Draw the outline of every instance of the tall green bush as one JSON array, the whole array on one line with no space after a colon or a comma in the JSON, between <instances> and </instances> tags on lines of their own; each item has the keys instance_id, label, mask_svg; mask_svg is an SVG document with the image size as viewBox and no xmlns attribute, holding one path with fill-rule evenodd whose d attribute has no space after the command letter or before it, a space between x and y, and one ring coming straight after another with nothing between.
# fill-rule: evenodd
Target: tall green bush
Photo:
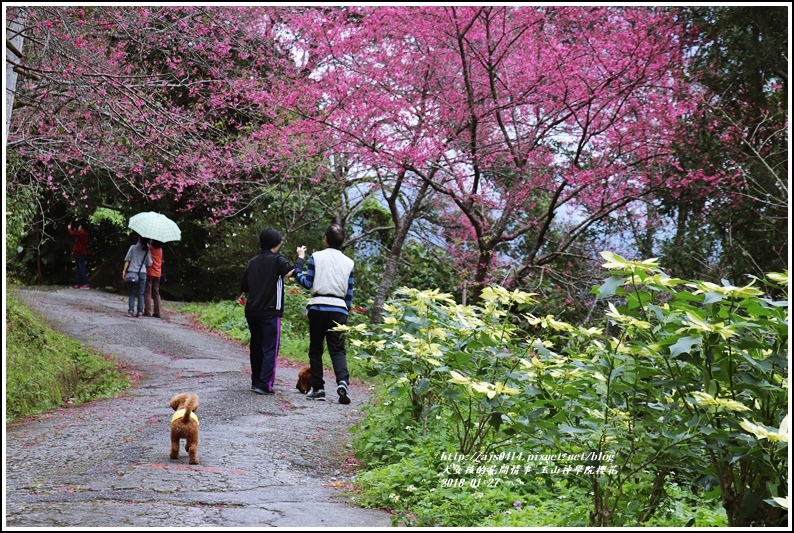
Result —
<instances>
[{"instance_id":1,"label":"tall green bush","mask_svg":"<svg viewBox=\"0 0 794 533\"><path fill-rule=\"evenodd\" d=\"M722 285L668 278L655 260L628 261L614 254L603 252L611 276L597 291L602 298L614 297L622 301L620 306L610 305L609 324L618 330L610 337L615 349L604 350L602 355L616 358L619 351L627 354L635 366L647 373L642 381L654 385L630 419L645 422L649 432L662 437L649 443L667 457L665 469L674 470L676 464L704 465L706 476L718 484L730 526L778 525L787 513L773 499L784 495L787 485L787 438L756 440L748 429L752 423L764 428L787 426L788 396L788 301L774 301L755 285L757 278L745 286L734 286L724 279ZM765 283L772 292L787 291L788 272L781 274L769 274ZM627 383L625 377L608 382Z\"/></svg>"},{"instance_id":2,"label":"tall green bush","mask_svg":"<svg viewBox=\"0 0 794 533\"><path fill-rule=\"evenodd\" d=\"M461 306L439 291L400 290L388 306L382 326L349 326L351 351L375 374L389 381L394 395L405 398L413 420L440 435L451 425L456 453L470 458L507 450L527 460L546 460L542 469L564 477L590 494L589 524L603 526L647 523L664 503L671 482L684 482L703 498L719 493L730 525L777 525L785 520L787 457L787 302L772 300L753 283L740 287L669 278L654 259L634 262L604 251L609 278L594 291L607 306L603 327L580 328L548 316L534 316L535 302L530 294L492 286L483 292L482 306ZM787 274L772 274L763 282L776 292L787 286Z\"/></svg>"}]
</instances>

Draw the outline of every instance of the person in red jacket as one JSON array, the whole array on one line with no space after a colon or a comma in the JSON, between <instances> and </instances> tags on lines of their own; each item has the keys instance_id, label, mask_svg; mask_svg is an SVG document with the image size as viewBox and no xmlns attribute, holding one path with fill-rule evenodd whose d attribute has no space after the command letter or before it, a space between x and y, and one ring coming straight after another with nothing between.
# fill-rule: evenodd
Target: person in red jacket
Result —
<instances>
[{"instance_id":1,"label":"person in red jacket","mask_svg":"<svg viewBox=\"0 0 794 533\"><path fill-rule=\"evenodd\" d=\"M144 291L144 316L149 317L161 318L161 300L159 291L163 266L163 243L156 240L152 240L149 249L152 259L152 265L147 268L147 274L146 283Z\"/></svg>"},{"instance_id":2,"label":"person in red jacket","mask_svg":"<svg viewBox=\"0 0 794 533\"><path fill-rule=\"evenodd\" d=\"M72 223L69 223L67 227L69 234L75 238L75 240L72 252L76 263L76 285L73 285L72 288L89 289L89 282L87 268L86 264L88 252L88 244L89 236L81 224L77 224L77 230L72 229Z\"/></svg>"}]
</instances>

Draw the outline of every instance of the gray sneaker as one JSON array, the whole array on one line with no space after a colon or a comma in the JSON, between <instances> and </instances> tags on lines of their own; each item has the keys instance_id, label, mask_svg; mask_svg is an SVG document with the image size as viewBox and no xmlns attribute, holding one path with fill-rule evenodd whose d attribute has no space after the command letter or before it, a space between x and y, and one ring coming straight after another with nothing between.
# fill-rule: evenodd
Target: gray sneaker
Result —
<instances>
[{"instance_id":1,"label":"gray sneaker","mask_svg":"<svg viewBox=\"0 0 794 533\"><path fill-rule=\"evenodd\" d=\"M339 381L337 388L337 393L339 396L339 404L349 404L351 401L349 396L349 392L347 384L345 381Z\"/></svg>"},{"instance_id":2,"label":"gray sneaker","mask_svg":"<svg viewBox=\"0 0 794 533\"><path fill-rule=\"evenodd\" d=\"M326 397L324 389L320 389L315 391L314 390L310 391L306 394L307 399L310 400L322 401L326 401Z\"/></svg>"}]
</instances>

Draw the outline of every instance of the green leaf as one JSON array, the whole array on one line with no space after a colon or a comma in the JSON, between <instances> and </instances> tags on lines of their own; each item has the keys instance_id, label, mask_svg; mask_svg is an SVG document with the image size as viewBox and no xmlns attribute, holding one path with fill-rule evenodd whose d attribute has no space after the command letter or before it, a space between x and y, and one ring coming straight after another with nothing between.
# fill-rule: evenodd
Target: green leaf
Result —
<instances>
[{"instance_id":1,"label":"green leaf","mask_svg":"<svg viewBox=\"0 0 794 533\"><path fill-rule=\"evenodd\" d=\"M567 425L566 425L559 427L559 431L565 433L577 434L578 433L589 433L590 431L589 429L575 428L571 426Z\"/></svg>"},{"instance_id":2,"label":"green leaf","mask_svg":"<svg viewBox=\"0 0 794 533\"><path fill-rule=\"evenodd\" d=\"M700 301L700 295L695 295L690 292L682 291L675 294L675 299L685 301Z\"/></svg>"},{"instance_id":3,"label":"green leaf","mask_svg":"<svg viewBox=\"0 0 794 533\"><path fill-rule=\"evenodd\" d=\"M723 297L722 294L715 292L707 292L705 295L704 304L708 304L715 303L722 301Z\"/></svg>"},{"instance_id":4,"label":"green leaf","mask_svg":"<svg viewBox=\"0 0 794 533\"><path fill-rule=\"evenodd\" d=\"M430 380L426 378L421 378L415 383L414 390L417 395L421 395L425 393L429 390L430 386Z\"/></svg>"},{"instance_id":5,"label":"green leaf","mask_svg":"<svg viewBox=\"0 0 794 533\"><path fill-rule=\"evenodd\" d=\"M639 291L630 294L627 299L627 308L631 310L636 308L645 306L647 304L652 301L652 296L650 292L644 291Z\"/></svg>"},{"instance_id":6,"label":"green leaf","mask_svg":"<svg viewBox=\"0 0 794 533\"><path fill-rule=\"evenodd\" d=\"M655 316L658 321L663 321L665 317L665 311L656 305L650 304L647 307L648 311L652 312Z\"/></svg>"},{"instance_id":7,"label":"green leaf","mask_svg":"<svg viewBox=\"0 0 794 533\"><path fill-rule=\"evenodd\" d=\"M702 336L695 337L687 336L679 339L675 344L670 347L670 352L672 357L676 357L682 353L690 353L693 346L702 342Z\"/></svg>"},{"instance_id":8,"label":"green leaf","mask_svg":"<svg viewBox=\"0 0 794 533\"><path fill-rule=\"evenodd\" d=\"M616 276L610 276L597 290L597 291L601 298L606 298L615 294L618 287L621 287L625 282L627 278Z\"/></svg>"},{"instance_id":9,"label":"green leaf","mask_svg":"<svg viewBox=\"0 0 794 533\"><path fill-rule=\"evenodd\" d=\"M498 430L502 423L502 418L501 413L497 412L493 412L490 416L488 422L488 423L498 431Z\"/></svg>"},{"instance_id":10,"label":"green leaf","mask_svg":"<svg viewBox=\"0 0 794 533\"><path fill-rule=\"evenodd\" d=\"M762 298L764 299L760 299L772 306L777 307L788 307L788 301L786 300L780 301L770 300L772 299Z\"/></svg>"},{"instance_id":11,"label":"green leaf","mask_svg":"<svg viewBox=\"0 0 794 533\"><path fill-rule=\"evenodd\" d=\"M773 370L773 366L769 362L765 360L758 360L753 358L748 352L742 351L740 353L741 357L753 366L759 368L763 372L769 372Z\"/></svg>"}]
</instances>

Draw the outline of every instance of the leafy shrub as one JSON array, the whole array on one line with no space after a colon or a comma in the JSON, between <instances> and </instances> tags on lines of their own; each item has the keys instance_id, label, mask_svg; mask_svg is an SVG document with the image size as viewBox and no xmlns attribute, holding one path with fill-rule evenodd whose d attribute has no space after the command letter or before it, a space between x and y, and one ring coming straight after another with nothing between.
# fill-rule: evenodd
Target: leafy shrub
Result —
<instances>
[{"instance_id":1,"label":"leafy shrub","mask_svg":"<svg viewBox=\"0 0 794 533\"><path fill-rule=\"evenodd\" d=\"M670 498L666 488L674 477L694 486L699 482L719 488L729 525L777 525L785 521L787 428L787 302L774 301L752 284L743 287L669 278L654 260L630 261L604 251L609 278L594 291L603 300L609 299L603 328L577 328L552 316L532 316L533 295L497 287L485 288L481 306L458 306L448 294L402 288L386 307L383 325L340 328L351 333L351 349L372 374L386 380L395 399L391 422L379 411L376 432L393 437L407 414L425 429L422 433L406 435L401 443L404 450L421 441L429 430L442 437L449 426L458 451L465 456L519 446L528 454L554 454L562 475L572 479L571 487L587 491L589 524L602 526L647 523ZM770 274L766 282L774 292L787 283L787 274ZM381 451L381 458L393 462L398 452ZM370 438L362 446L375 446Z\"/></svg>"},{"instance_id":2,"label":"leafy shrub","mask_svg":"<svg viewBox=\"0 0 794 533\"><path fill-rule=\"evenodd\" d=\"M483 295L487 302L481 312L455 303L451 296L438 291L401 288L396 293L395 299L384 307L385 315L381 326L368 327L364 324L338 329L353 332L351 350L372 375L378 375L387 380L395 395L406 395L413 420L425 427L442 411L453 423L460 453L466 454L479 451L483 446L498 447L499 443L488 440L500 426L503 417L514 403L511 397L520 391L513 386L521 353L511 343L517 326L511 322L509 310L493 304L499 291L515 299L512 303L522 305L529 301L528 296L518 292L510 293L503 289L485 288ZM467 390L461 390L460 384L466 385Z\"/></svg>"}]
</instances>

